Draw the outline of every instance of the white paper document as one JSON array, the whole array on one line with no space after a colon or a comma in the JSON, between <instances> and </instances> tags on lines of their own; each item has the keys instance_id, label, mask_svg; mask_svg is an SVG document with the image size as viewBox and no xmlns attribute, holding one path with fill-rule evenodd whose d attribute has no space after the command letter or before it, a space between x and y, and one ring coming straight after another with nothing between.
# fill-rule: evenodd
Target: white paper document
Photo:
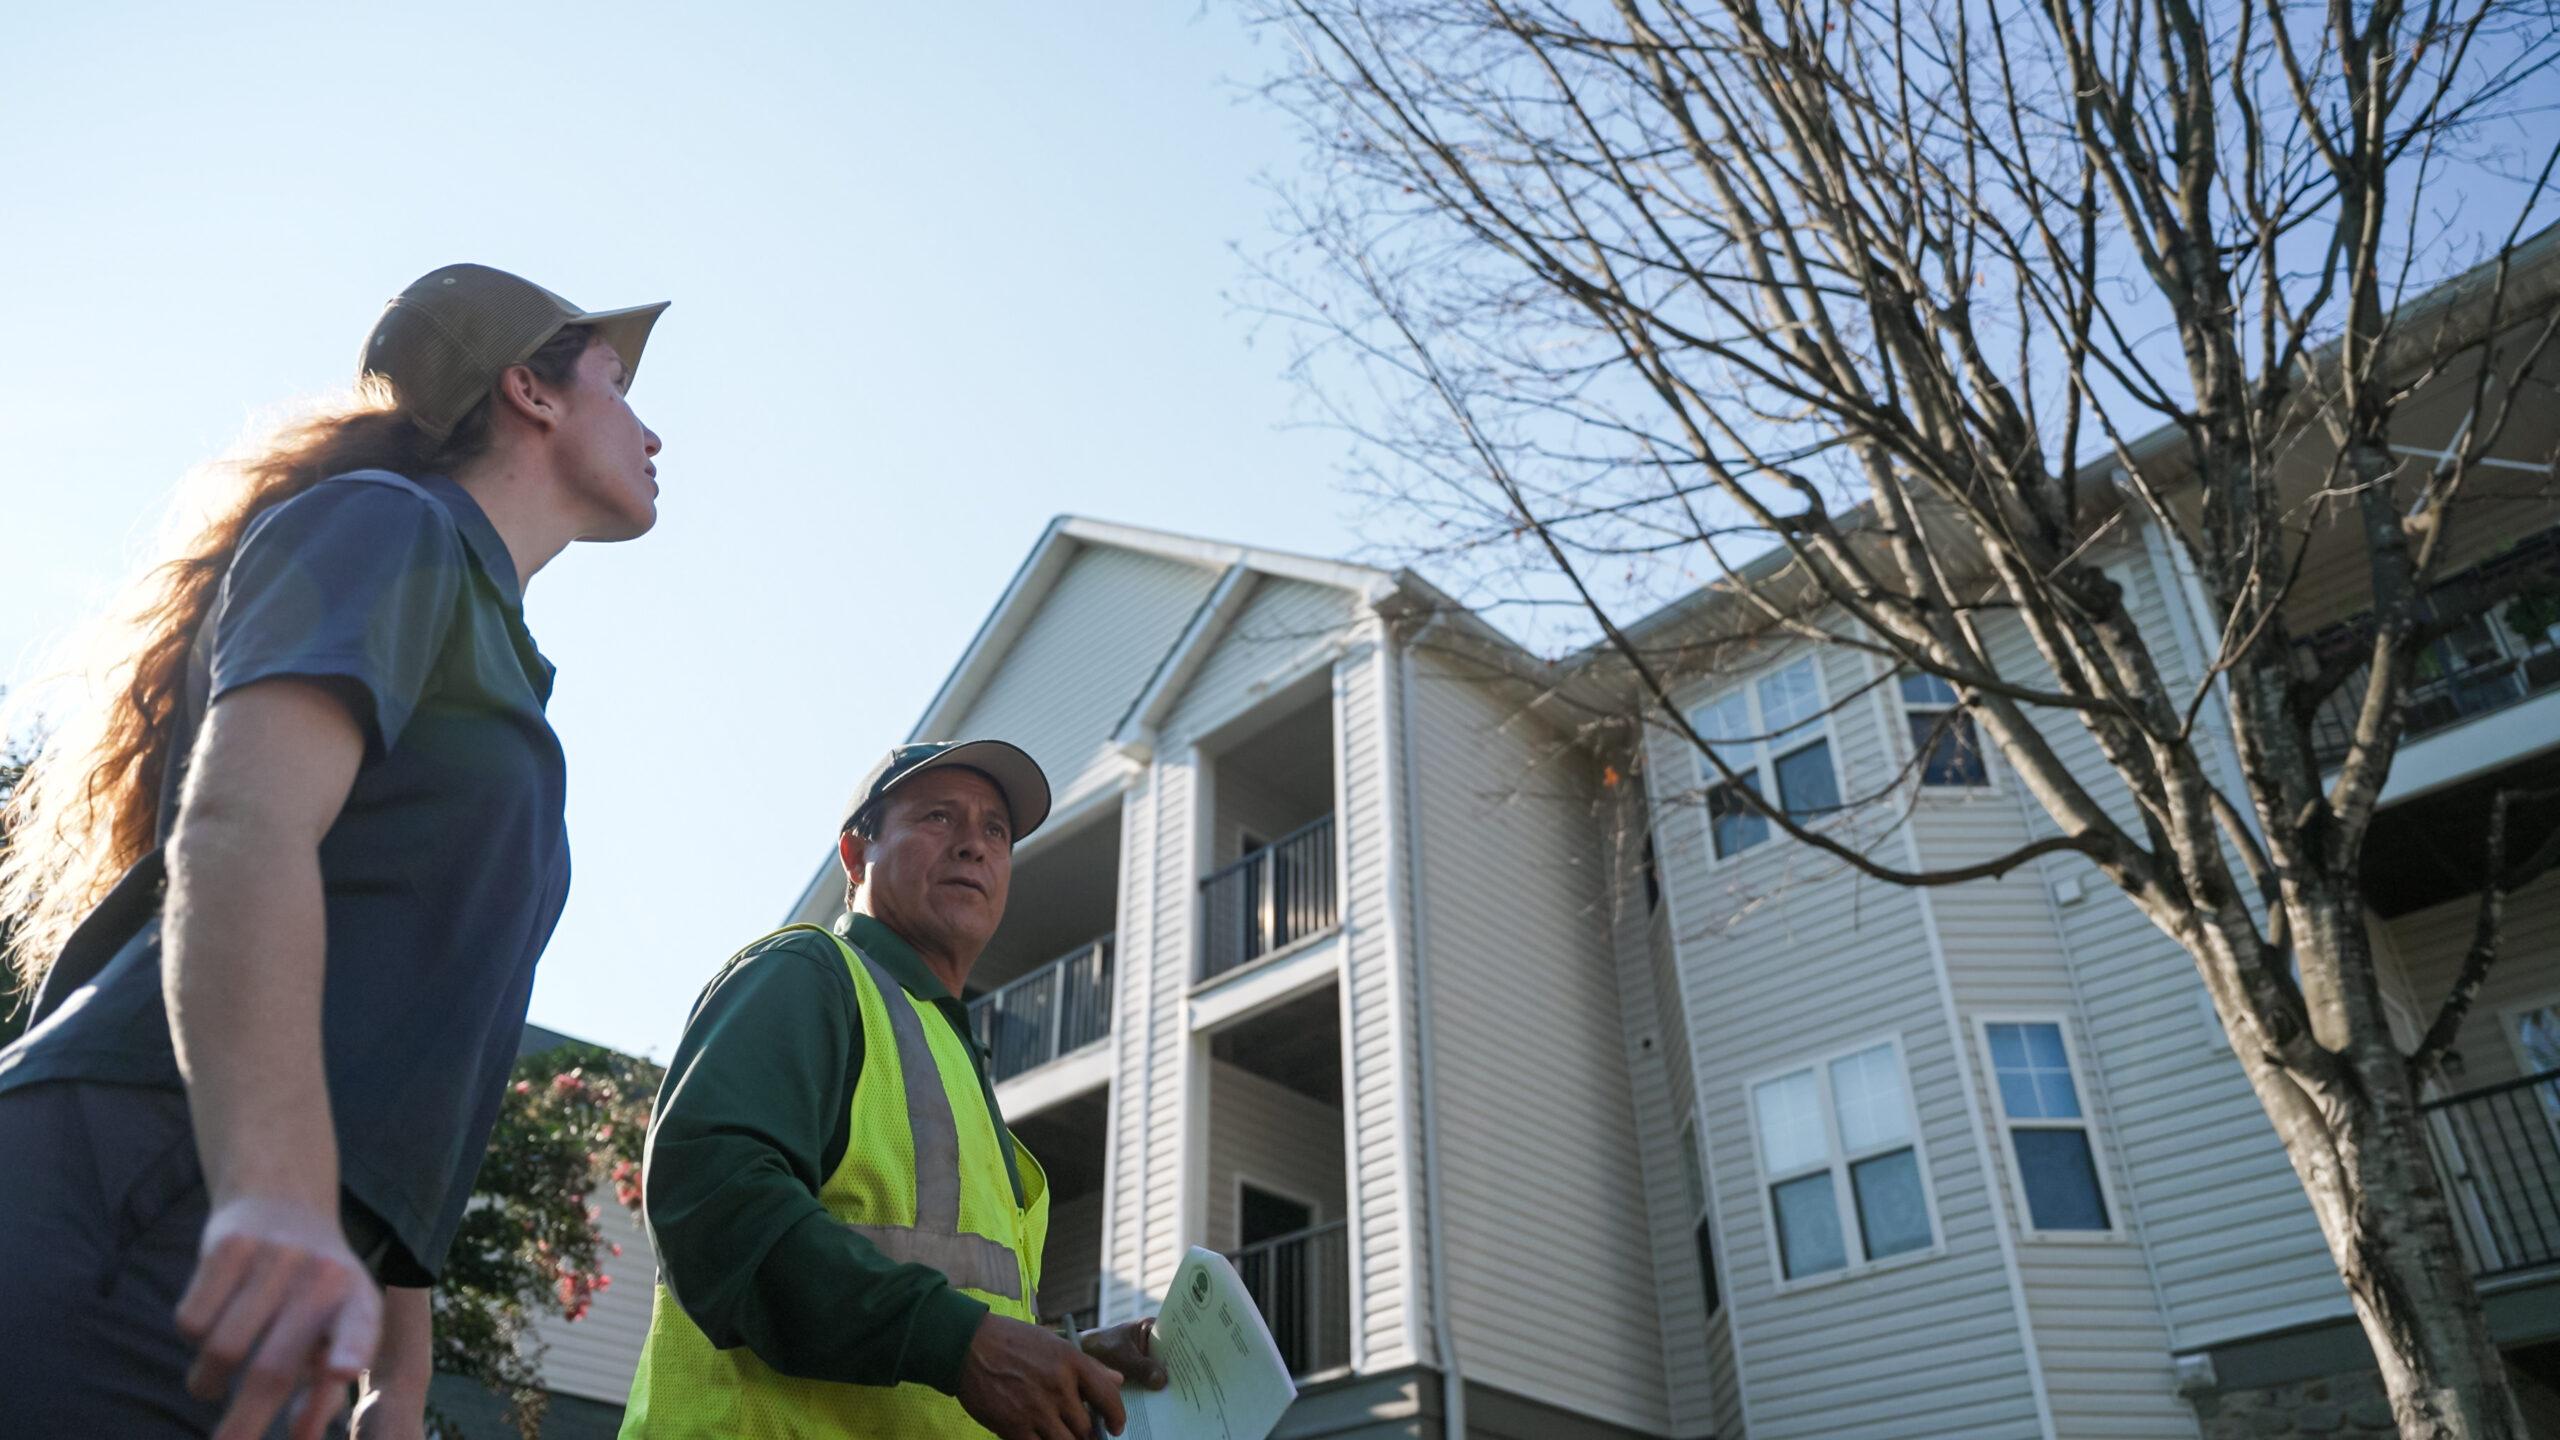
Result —
<instances>
[{"instance_id":1,"label":"white paper document","mask_svg":"<svg viewBox=\"0 0 2560 1440\"><path fill-rule=\"evenodd\" d=\"M1191 1248L1158 1315L1153 1337L1153 1352L1166 1365L1171 1381L1164 1391L1122 1390L1129 1419L1122 1440L1265 1440L1297 1393L1286 1366L1250 1294L1230 1263L1215 1251Z\"/></svg>"}]
</instances>

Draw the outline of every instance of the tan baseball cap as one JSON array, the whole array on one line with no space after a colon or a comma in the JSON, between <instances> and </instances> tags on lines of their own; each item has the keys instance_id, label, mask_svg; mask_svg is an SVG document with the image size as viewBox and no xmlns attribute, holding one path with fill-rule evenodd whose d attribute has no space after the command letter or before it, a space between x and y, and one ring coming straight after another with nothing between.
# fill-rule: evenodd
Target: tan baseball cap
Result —
<instances>
[{"instance_id":1,"label":"tan baseball cap","mask_svg":"<svg viewBox=\"0 0 2560 1440\"><path fill-rule=\"evenodd\" d=\"M506 368L522 363L566 325L591 325L622 359L627 376L635 373L649 333L669 301L591 313L518 276L481 265L458 263L429 272L388 302L367 337L359 359L358 380L377 375L390 382L399 407L439 441L490 391Z\"/></svg>"}]
</instances>

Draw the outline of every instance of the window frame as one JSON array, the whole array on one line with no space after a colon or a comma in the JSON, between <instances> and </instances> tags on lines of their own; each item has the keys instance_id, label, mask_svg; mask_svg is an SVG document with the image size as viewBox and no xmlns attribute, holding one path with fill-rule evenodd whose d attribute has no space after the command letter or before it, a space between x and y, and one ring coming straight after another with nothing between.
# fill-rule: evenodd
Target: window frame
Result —
<instances>
[{"instance_id":1,"label":"window frame","mask_svg":"<svg viewBox=\"0 0 2560 1440\"><path fill-rule=\"evenodd\" d=\"M1834 1284L1945 1256L1947 1237L1923 1126L1918 1111L1908 1052L1900 1032L1888 1032L1825 1048L1800 1061L1755 1072L1742 1082L1742 1104L1752 1143L1751 1155L1772 1286L1779 1295ZM1901 1075L1909 1136L1931 1234L1930 1244L1877 1259L1865 1259L1867 1244L1850 1168L1861 1161L1895 1153L1905 1145L1873 1147L1851 1156L1842 1142L1829 1072L1833 1062L1888 1045ZM1774 1194L1778 1184L1823 1172L1823 1166L1809 1165L1774 1173L1766 1164L1767 1146L1761 1129L1757 1091L1761 1085L1809 1071L1814 1074L1835 1201L1849 1263L1839 1268L1802 1276L1787 1276Z\"/></svg>"},{"instance_id":2,"label":"window frame","mask_svg":"<svg viewBox=\"0 0 2560 1440\"><path fill-rule=\"evenodd\" d=\"M2520 1018L2536 1010L2549 1009L2560 1010L2560 989L2543 988L2527 992L2503 1003L2498 1010L2499 1030L2507 1055L2515 1067L2515 1078L2521 1079L2536 1074L2531 1056L2526 1052L2518 1024ZM2481 1082L2464 1077L2455 1093L2486 1084L2501 1083L2496 1081Z\"/></svg>"},{"instance_id":3,"label":"window frame","mask_svg":"<svg viewBox=\"0 0 2560 1440\"><path fill-rule=\"evenodd\" d=\"M1705 1307L1705 1318L1711 1325L1722 1317L1729 1302L1726 1292L1730 1270L1723 1253L1722 1227L1716 1213L1716 1196L1707 1170L1706 1141L1695 1109L1685 1112L1675 1132L1676 1153L1683 1168L1682 1198L1690 1202L1684 1223L1702 1264L1700 1299ZM1699 1227L1707 1228L1703 1247L1697 1245Z\"/></svg>"},{"instance_id":4,"label":"window frame","mask_svg":"<svg viewBox=\"0 0 2560 1440\"><path fill-rule=\"evenodd\" d=\"M1999 1158L2021 1240L2041 1244L2117 1244L2131 1240L2125 1209L2113 1179L2111 1148L2102 1132L2100 1108L2088 1079L2089 1070L2072 1018L2062 1012L2026 1010L1976 1013L1970 1023L1982 1070L1982 1087L1989 1092L1991 1116L1999 1135ZM2019 1128L2042 1130L2078 1129L2085 1135L2109 1226L2102 1230L2050 1230L2037 1228L2012 1134ZM1989 1035L1994 1024L2049 1024L2058 1029L2082 1114L2076 1122L2040 1119L2014 1120L2008 1112Z\"/></svg>"},{"instance_id":5,"label":"window frame","mask_svg":"<svg viewBox=\"0 0 2560 1440\"><path fill-rule=\"evenodd\" d=\"M1943 702L1912 702L1901 692L1904 679L1928 674L1895 666L1888 672L1889 702L1896 711L1901 724L1896 728L1898 753L1909 770L1912 785L1924 796L1935 793L1958 797L1997 794L2001 788L2001 772L1994 753L1983 739L1979 722L1959 699ZM1911 722L1917 715L1935 717L1950 714L1963 715L1968 720L1984 776L1979 782L1931 783L1925 779L1924 764ZM1930 676L1952 690L1953 685L1942 677Z\"/></svg>"},{"instance_id":6,"label":"window frame","mask_svg":"<svg viewBox=\"0 0 2560 1440\"><path fill-rule=\"evenodd\" d=\"M1799 822L1810 827L1822 826L1847 810L1841 738L1834 723L1836 707L1819 651L1801 650L1755 670L1735 682L1703 693L1681 708L1693 729L1700 727L1701 713L1738 694L1745 699L1750 735L1770 736L1759 692L1760 684L1800 665L1808 667L1816 700L1815 714L1792 729L1790 757L1818 741L1825 744L1836 808ZM1751 765L1735 767L1737 781L1727 782L1703 753L1691 752L1705 794L1709 797L1729 783L1752 783L1757 792L1783 813L1784 801L1769 737L1741 742L1723 742L1716 747L1727 752L1749 748ZM1773 842L1791 838L1764 819L1768 833L1761 839L1725 855L1718 846L1711 799L1703 817L1705 849L1711 867L1738 862Z\"/></svg>"},{"instance_id":7,"label":"window frame","mask_svg":"<svg viewBox=\"0 0 2560 1440\"><path fill-rule=\"evenodd\" d=\"M1244 1193L1247 1188L1261 1191L1277 1199L1307 1207L1310 1215L1309 1229L1319 1228L1328 1223L1324 1217L1324 1207L1320 1200L1300 1194L1293 1185L1276 1185L1258 1178L1242 1169L1233 1172L1230 1198L1235 1225L1233 1231L1240 1249L1243 1217Z\"/></svg>"}]
</instances>

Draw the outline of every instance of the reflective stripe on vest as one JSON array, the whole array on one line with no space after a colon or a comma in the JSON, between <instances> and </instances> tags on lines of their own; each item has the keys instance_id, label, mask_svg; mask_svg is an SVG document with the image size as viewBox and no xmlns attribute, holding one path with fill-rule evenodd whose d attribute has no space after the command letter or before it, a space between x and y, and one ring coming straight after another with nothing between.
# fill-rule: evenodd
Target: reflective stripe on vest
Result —
<instances>
[{"instance_id":1,"label":"reflective stripe on vest","mask_svg":"<svg viewBox=\"0 0 2560 1440\"><path fill-rule=\"evenodd\" d=\"M819 1190L829 1214L898 1262L931 1265L1001 1315L1035 1322L1039 1258L1046 1241L1048 1181L1034 1158L1017 1144L1020 1192L1003 1168L1003 1139L971 1113L965 1145L954 1099L977 1103L982 1092L965 1037L945 1029L943 1053L937 1056L921 1006L882 968L838 937L812 926L795 926L828 936L841 952L861 997L864 1057L852 1108L846 1152ZM894 1440L990 1440L953 1398L916 1383L870 1386L805 1379L776 1373L745 1347L716 1349L661 1282L620 1435L625 1440L798 1440L804 1436ZM1010 1246L984 1229L1014 1236Z\"/></svg>"},{"instance_id":2,"label":"reflective stripe on vest","mask_svg":"<svg viewBox=\"0 0 2560 1440\"><path fill-rule=\"evenodd\" d=\"M960 1230L960 1148L954 1112L915 1005L897 1002L904 990L881 966L848 945L847 951L867 970L887 1010L895 1039L913 1142L917 1223L911 1227L855 1223L847 1227L870 1240L887 1256L902 1263L920 1263L941 1271L955 1285L1023 1301L1022 1264L1012 1249L993 1238Z\"/></svg>"}]
</instances>

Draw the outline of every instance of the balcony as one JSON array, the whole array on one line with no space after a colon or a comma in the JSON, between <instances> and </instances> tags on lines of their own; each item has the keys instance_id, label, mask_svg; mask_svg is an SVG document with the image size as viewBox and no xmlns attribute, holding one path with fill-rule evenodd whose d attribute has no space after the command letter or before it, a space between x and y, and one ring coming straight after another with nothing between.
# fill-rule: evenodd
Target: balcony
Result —
<instances>
[{"instance_id":1,"label":"balcony","mask_svg":"<svg viewBox=\"0 0 2560 1440\"><path fill-rule=\"evenodd\" d=\"M2408 705L2404 740L2413 740L2470 718L2500 710L2560 685L2560 528L2526 536L2505 552L2446 579L2431 589L2418 614L2422 624L2435 613L2481 611L2417 658ZM2338 765L2349 748L2370 668L2359 663L2321 702L2311 726L2313 748L2324 770ZM2297 658L2305 678L2371 644L2370 614L2328 626L2296 641Z\"/></svg>"},{"instance_id":2,"label":"balcony","mask_svg":"<svg viewBox=\"0 0 2560 1440\"><path fill-rule=\"evenodd\" d=\"M1200 977L1204 982L1338 924L1334 850L1334 817L1326 814L1206 877L1200 884L1203 921Z\"/></svg>"},{"instance_id":3,"label":"balcony","mask_svg":"<svg viewBox=\"0 0 2560 1440\"><path fill-rule=\"evenodd\" d=\"M998 1084L1074 1053L1109 1036L1112 1022L1114 936L1105 935L1038 967L969 1004L972 1032L990 1054L991 1079Z\"/></svg>"},{"instance_id":4,"label":"balcony","mask_svg":"<svg viewBox=\"0 0 2560 1440\"><path fill-rule=\"evenodd\" d=\"M2487 1278L2560 1263L2560 1069L2436 1100L2423 1107L2466 1257L2478 1277Z\"/></svg>"},{"instance_id":5,"label":"balcony","mask_svg":"<svg viewBox=\"0 0 2560 1440\"><path fill-rule=\"evenodd\" d=\"M1347 1367L1350 1362L1347 1223L1338 1220L1249 1245L1227 1254L1269 1329L1293 1378Z\"/></svg>"}]
</instances>

